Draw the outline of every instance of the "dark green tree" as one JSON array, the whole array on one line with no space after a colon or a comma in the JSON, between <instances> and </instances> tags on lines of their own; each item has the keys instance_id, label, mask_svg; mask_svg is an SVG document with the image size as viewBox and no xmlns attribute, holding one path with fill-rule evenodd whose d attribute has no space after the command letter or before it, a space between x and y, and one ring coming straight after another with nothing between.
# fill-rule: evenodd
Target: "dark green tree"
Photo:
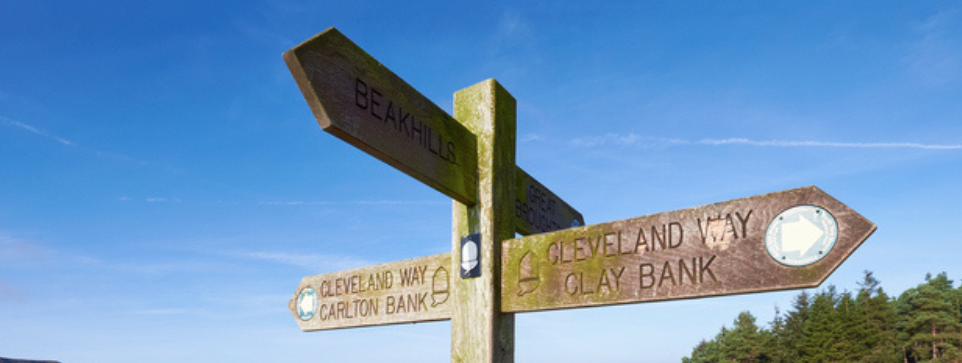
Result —
<instances>
[{"instance_id":1,"label":"dark green tree","mask_svg":"<svg viewBox=\"0 0 962 363\"><path fill-rule=\"evenodd\" d=\"M856 329L856 337L859 348L862 352L858 362L871 363L899 362L903 358L896 339L896 315L895 305L881 287L879 282L870 271L866 271L863 281L859 283L859 290L856 298L859 314L859 320Z\"/></svg>"},{"instance_id":2,"label":"dark green tree","mask_svg":"<svg viewBox=\"0 0 962 363\"><path fill-rule=\"evenodd\" d=\"M713 340L700 342L693 350L690 358L683 358L683 363L766 363L770 361L764 356L763 339L764 332L755 324L756 318L746 311L741 313L735 320L733 328L729 329L723 326L720 331Z\"/></svg>"},{"instance_id":3,"label":"dark green tree","mask_svg":"<svg viewBox=\"0 0 962 363\"><path fill-rule=\"evenodd\" d=\"M735 319L733 329L723 328L711 341L702 341L684 361L690 363L732 363L736 362L779 363L795 362L812 363L843 362L884 363L962 363L962 286L956 288L944 272L934 277L927 275L924 282L893 299L882 289L880 283L871 272L866 271L857 291L839 293L833 285L813 294L804 291L796 296L789 311L784 315L776 308L775 316L766 329L760 329L749 312L743 312Z\"/></svg>"},{"instance_id":4,"label":"dark green tree","mask_svg":"<svg viewBox=\"0 0 962 363\"><path fill-rule=\"evenodd\" d=\"M844 353L841 346L843 338L841 328L842 324L836 306L840 298L834 286L829 286L826 290L816 293L812 302L807 323L805 327L800 345L802 356L801 362L809 363L840 362L844 361Z\"/></svg>"},{"instance_id":5,"label":"dark green tree","mask_svg":"<svg viewBox=\"0 0 962 363\"><path fill-rule=\"evenodd\" d=\"M840 295L836 308L835 317L837 320L837 335L838 340L834 342L833 346L838 350L838 354L844 362L858 362L868 351L861 346L860 342L865 333L862 329L863 315L863 309L847 290Z\"/></svg>"},{"instance_id":6,"label":"dark green tree","mask_svg":"<svg viewBox=\"0 0 962 363\"><path fill-rule=\"evenodd\" d=\"M811 296L808 292L803 290L800 294L796 296L792 303L792 308L786 316L783 329L773 332L780 336L779 341L782 347L782 353L777 356L776 361L780 363L789 363L800 362L802 358L801 346L808 320L811 303Z\"/></svg>"},{"instance_id":7,"label":"dark green tree","mask_svg":"<svg viewBox=\"0 0 962 363\"><path fill-rule=\"evenodd\" d=\"M708 341L702 340L693 350L690 358L686 357L682 359L683 363L716 363L720 361L718 343L714 340Z\"/></svg>"},{"instance_id":8,"label":"dark green tree","mask_svg":"<svg viewBox=\"0 0 962 363\"><path fill-rule=\"evenodd\" d=\"M763 356L771 363L786 363L793 362L793 358L790 354L790 347L793 343L789 341L786 331L786 320L782 315L781 311L776 306L774 317L770 325L770 329L766 330L762 330L763 352Z\"/></svg>"},{"instance_id":9,"label":"dark green tree","mask_svg":"<svg viewBox=\"0 0 962 363\"><path fill-rule=\"evenodd\" d=\"M962 320L957 303L958 299L958 290L954 289L951 281L944 272L934 277L926 276L926 282L913 289L907 290L900 298L899 306L905 316L900 327L906 332L903 336L907 337L906 350L919 362L962 362Z\"/></svg>"},{"instance_id":10,"label":"dark green tree","mask_svg":"<svg viewBox=\"0 0 962 363\"><path fill-rule=\"evenodd\" d=\"M895 302L895 308L897 313L896 322L896 329L895 333L896 339L896 343L899 347L902 360L903 363L915 363L916 359L913 353L912 344L909 343L912 335L909 327L911 318L910 315L914 308L910 302L915 300L918 293L917 287L904 291Z\"/></svg>"},{"instance_id":11,"label":"dark green tree","mask_svg":"<svg viewBox=\"0 0 962 363\"><path fill-rule=\"evenodd\" d=\"M734 322L734 327L718 340L720 344L720 350L721 362L756 363L760 363L764 360L762 355L763 349L762 333L756 324L756 318L747 311L740 313Z\"/></svg>"}]
</instances>

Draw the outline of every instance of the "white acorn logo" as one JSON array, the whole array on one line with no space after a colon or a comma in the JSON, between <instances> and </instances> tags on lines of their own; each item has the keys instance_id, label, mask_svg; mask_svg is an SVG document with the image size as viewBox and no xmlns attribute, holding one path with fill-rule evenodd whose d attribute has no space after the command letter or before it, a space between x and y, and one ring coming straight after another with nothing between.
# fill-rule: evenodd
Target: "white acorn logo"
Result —
<instances>
[{"instance_id":1,"label":"white acorn logo","mask_svg":"<svg viewBox=\"0 0 962 363\"><path fill-rule=\"evenodd\" d=\"M475 268L478 264L478 247L475 241L468 241L462 246L461 257L461 266L464 271L469 271Z\"/></svg>"}]
</instances>

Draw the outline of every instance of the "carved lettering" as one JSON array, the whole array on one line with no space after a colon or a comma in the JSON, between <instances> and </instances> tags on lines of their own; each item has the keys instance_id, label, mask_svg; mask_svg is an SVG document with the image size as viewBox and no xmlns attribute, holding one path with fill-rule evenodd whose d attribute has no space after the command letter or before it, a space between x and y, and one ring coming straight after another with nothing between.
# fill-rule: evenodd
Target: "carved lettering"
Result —
<instances>
[{"instance_id":1,"label":"carved lettering","mask_svg":"<svg viewBox=\"0 0 962 363\"><path fill-rule=\"evenodd\" d=\"M455 145L453 142L449 141L448 143L447 141L447 152L448 150L447 157L447 161L453 164L457 164L458 163L456 157L455 149Z\"/></svg>"},{"instance_id":2,"label":"carved lettering","mask_svg":"<svg viewBox=\"0 0 962 363\"><path fill-rule=\"evenodd\" d=\"M611 293L620 291L620 279L624 272L625 268L623 265L616 268L609 268L603 271L599 280L597 288L594 290L600 293Z\"/></svg>"},{"instance_id":3,"label":"carved lettering","mask_svg":"<svg viewBox=\"0 0 962 363\"><path fill-rule=\"evenodd\" d=\"M642 290L651 288L655 285L654 268L652 264L647 263L639 265L639 286Z\"/></svg>"},{"instance_id":4,"label":"carved lettering","mask_svg":"<svg viewBox=\"0 0 962 363\"><path fill-rule=\"evenodd\" d=\"M735 212L735 214L737 218L741 224L742 230L742 234L743 238L747 238L747 229L748 221L752 214L753 209L752 211L751 208L743 218L739 212Z\"/></svg>"},{"instance_id":5,"label":"carved lettering","mask_svg":"<svg viewBox=\"0 0 962 363\"><path fill-rule=\"evenodd\" d=\"M569 274L565 279L565 291L569 296L579 294L586 295L595 293L594 288L588 288L591 286L586 286L585 281L585 272L574 272ZM605 275L608 273L604 272L601 274Z\"/></svg>"},{"instance_id":6,"label":"carved lettering","mask_svg":"<svg viewBox=\"0 0 962 363\"><path fill-rule=\"evenodd\" d=\"M377 114L377 109L380 104L377 99L383 96L375 89L371 87L370 108L370 114L379 120L382 120L382 117Z\"/></svg>"},{"instance_id":7,"label":"carved lettering","mask_svg":"<svg viewBox=\"0 0 962 363\"><path fill-rule=\"evenodd\" d=\"M638 249L642 246L644 246L644 247L643 251L647 252L650 250L649 247L647 239L645 237L644 230L642 227L638 232L636 239L634 251L636 253L638 253Z\"/></svg>"},{"instance_id":8,"label":"carved lettering","mask_svg":"<svg viewBox=\"0 0 962 363\"><path fill-rule=\"evenodd\" d=\"M399 128L398 121L397 117L395 115L394 106L392 101L389 101L386 110L384 118L385 122L391 121L393 125L397 128Z\"/></svg>"},{"instance_id":9,"label":"carved lettering","mask_svg":"<svg viewBox=\"0 0 962 363\"><path fill-rule=\"evenodd\" d=\"M384 95L379 89L370 86L360 78L356 78L353 92L356 106L361 110L366 111L372 119L380 121L387 127L393 128L398 135L409 140L421 150L425 151L450 164L457 164L456 145L441 132L422 122L403 108L403 104L396 103L394 99Z\"/></svg>"},{"instance_id":10,"label":"carved lettering","mask_svg":"<svg viewBox=\"0 0 962 363\"><path fill-rule=\"evenodd\" d=\"M401 286L409 286L420 285L425 282L425 275L427 268L426 264L423 266L418 266L401 269L399 272Z\"/></svg>"},{"instance_id":11,"label":"carved lettering","mask_svg":"<svg viewBox=\"0 0 962 363\"><path fill-rule=\"evenodd\" d=\"M694 285L706 283L706 276L711 278L711 282L718 282L717 278L711 269L711 263L715 260L716 254L709 257L700 256L691 258L690 263L684 259L670 260L660 264L660 268L653 264L649 263L639 264L639 288L643 290L645 289L660 288L663 286L671 286Z\"/></svg>"},{"instance_id":12,"label":"carved lettering","mask_svg":"<svg viewBox=\"0 0 962 363\"><path fill-rule=\"evenodd\" d=\"M357 106L362 109L366 110L369 104L367 98L368 92L368 88L366 84L361 80L357 77L355 88L355 101Z\"/></svg>"},{"instance_id":13,"label":"carved lettering","mask_svg":"<svg viewBox=\"0 0 962 363\"><path fill-rule=\"evenodd\" d=\"M591 250L589 245L590 241L588 238L578 238L574 240L576 245L575 256L575 260L582 261L590 257L590 252Z\"/></svg>"},{"instance_id":14,"label":"carved lettering","mask_svg":"<svg viewBox=\"0 0 962 363\"><path fill-rule=\"evenodd\" d=\"M677 222L672 222L668 224L668 235L667 235L669 246L672 249L680 247L684 239L684 232L681 224ZM674 242L677 241L677 243Z\"/></svg>"},{"instance_id":15,"label":"carved lettering","mask_svg":"<svg viewBox=\"0 0 962 363\"><path fill-rule=\"evenodd\" d=\"M697 223L702 243L714 250L725 250L731 247L735 240L747 238L748 231L747 226L752 214L751 208L744 216L738 211L724 215L710 216L706 217L703 223L702 218L697 218Z\"/></svg>"},{"instance_id":16,"label":"carved lettering","mask_svg":"<svg viewBox=\"0 0 962 363\"><path fill-rule=\"evenodd\" d=\"M672 286L676 286L677 285L674 278L674 274L672 273L672 269L669 261L666 261L663 266L661 276L659 280L658 287L661 287L664 282L665 282L666 276L670 279Z\"/></svg>"},{"instance_id":17,"label":"carved lettering","mask_svg":"<svg viewBox=\"0 0 962 363\"><path fill-rule=\"evenodd\" d=\"M716 256L713 254L706 264L703 257L699 257L699 262L698 266L699 274L699 280L704 283L704 275L706 271L709 274L714 282L717 282L718 280L710 269L710 264L714 261Z\"/></svg>"}]
</instances>

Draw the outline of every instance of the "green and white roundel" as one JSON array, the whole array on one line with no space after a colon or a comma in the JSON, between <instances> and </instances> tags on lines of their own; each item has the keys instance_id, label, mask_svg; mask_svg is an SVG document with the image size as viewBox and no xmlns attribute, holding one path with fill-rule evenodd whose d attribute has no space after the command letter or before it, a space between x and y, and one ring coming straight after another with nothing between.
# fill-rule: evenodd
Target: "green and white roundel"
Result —
<instances>
[{"instance_id":1,"label":"green and white roundel","mask_svg":"<svg viewBox=\"0 0 962 363\"><path fill-rule=\"evenodd\" d=\"M296 308L298 316L301 320L306 321L314 317L317 311L318 303L318 299L316 291L310 287L302 289L298 295Z\"/></svg>"},{"instance_id":2,"label":"green and white roundel","mask_svg":"<svg viewBox=\"0 0 962 363\"><path fill-rule=\"evenodd\" d=\"M777 215L770 223L766 231L765 240L766 247L771 257L780 263L791 266L804 266L812 264L822 259L832 250L838 238L838 225L833 215L823 208L810 205L803 205L790 208Z\"/></svg>"}]
</instances>

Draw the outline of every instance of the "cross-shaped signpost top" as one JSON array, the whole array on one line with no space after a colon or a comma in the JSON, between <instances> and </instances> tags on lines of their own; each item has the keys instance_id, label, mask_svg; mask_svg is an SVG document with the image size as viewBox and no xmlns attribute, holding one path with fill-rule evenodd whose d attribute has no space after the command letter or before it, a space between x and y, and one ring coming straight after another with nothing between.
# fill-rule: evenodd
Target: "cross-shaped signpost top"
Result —
<instances>
[{"instance_id":1,"label":"cross-shaped signpost top","mask_svg":"<svg viewBox=\"0 0 962 363\"><path fill-rule=\"evenodd\" d=\"M284 59L322 129L453 198L452 252L303 278L288 307L304 331L451 319L452 325L451 362L514 362L514 312L519 312L680 299L819 286L876 228L874 224L816 187L806 187L669 212L586 226L580 213L515 165L516 100L493 79L456 92L453 118L332 27L284 53ZM513 238L516 231L526 237Z\"/></svg>"}]
</instances>

